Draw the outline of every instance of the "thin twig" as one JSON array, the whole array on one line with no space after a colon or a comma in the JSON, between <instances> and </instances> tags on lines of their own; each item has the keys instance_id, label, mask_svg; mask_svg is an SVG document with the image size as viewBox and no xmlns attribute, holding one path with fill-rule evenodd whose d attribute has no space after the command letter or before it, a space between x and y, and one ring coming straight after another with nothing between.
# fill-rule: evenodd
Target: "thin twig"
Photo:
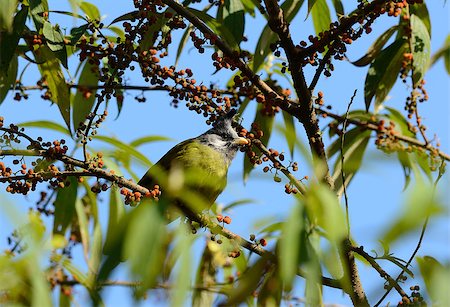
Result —
<instances>
[{"instance_id":1,"label":"thin twig","mask_svg":"<svg viewBox=\"0 0 450 307\"><path fill-rule=\"evenodd\" d=\"M346 180L345 176L344 163L345 158L344 155L344 147L346 130L348 117L349 115L350 108L353 102L357 92L356 88L355 90L347 107L347 108L343 124L341 142L340 150L341 156L341 177L342 181L344 198L346 211L347 227L347 235L349 239L350 237L350 227L349 212L349 208L347 192L345 180Z\"/></svg>"},{"instance_id":2,"label":"thin twig","mask_svg":"<svg viewBox=\"0 0 450 307\"><path fill-rule=\"evenodd\" d=\"M402 298L403 297L407 296L407 295L405 291L401 288L397 280L394 280L387 272L382 269L380 265L376 262L374 258L364 251L362 246L360 247L352 247L352 250L360 255L369 262L370 265L379 273L382 278L386 279L389 284L390 288L395 288Z\"/></svg>"}]
</instances>

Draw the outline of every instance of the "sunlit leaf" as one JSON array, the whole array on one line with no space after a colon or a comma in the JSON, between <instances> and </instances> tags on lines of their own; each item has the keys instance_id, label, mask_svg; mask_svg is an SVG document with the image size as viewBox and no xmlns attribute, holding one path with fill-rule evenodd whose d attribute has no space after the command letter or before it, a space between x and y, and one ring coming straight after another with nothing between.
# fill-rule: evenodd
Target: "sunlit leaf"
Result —
<instances>
[{"instance_id":1,"label":"sunlit leaf","mask_svg":"<svg viewBox=\"0 0 450 307\"><path fill-rule=\"evenodd\" d=\"M34 51L35 56L41 76L43 77L48 85L49 91L51 95L51 101L57 104L61 114L70 131L70 94L69 89L60 66L60 62L53 53L47 46L41 46L40 48Z\"/></svg>"},{"instance_id":2,"label":"sunlit leaf","mask_svg":"<svg viewBox=\"0 0 450 307\"><path fill-rule=\"evenodd\" d=\"M46 39L46 43L50 50L55 52L61 50L65 48L64 39L64 37L58 25L54 26L49 22L45 21L43 25L43 34Z\"/></svg>"},{"instance_id":3,"label":"sunlit leaf","mask_svg":"<svg viewBox=\"0 0 450 307\"><path fill-rule=\"evenodd\" d=\"M380 52L377 57L371 65L366 76L364 91L366 110L369 110L373 98L375 97L375 110L378 110L379 106L383 103L387 95L393 86L397 79L398 74L402 66L403 54L408 50L407 45L402 39L396 41Z\"/></svg>"},{"instance_id":4,"label":"sunlit leaf","mask_svg":"<svg viewBox=\"0 0 450 307\"><path fill-rule=\"evenodd\" d=\"M130 141L130 146L134 147L138 147L145 144L150 143L164 141L171 141L172 139L168 137L155 135L150 135L152 136L146 136L136 139L131 142Z\"/></svg>"},{"instance_id":5,"label":"sunlit leaf","mask_svg":"<svg viewBox=\"0 0 450 307\"><path fill-rule=\"evenodd\" d=\"M47 0L29 0L30 8L30 13L31 15L36 28L38 31L42 29L43 25L46 20L45 16L44 18L44 13L49 11L48 2Z\"/></svg>"},{"instance_id":6,"label":"sunlit leaf","mask_svg":"<svg viewBox=\"0 0 450 307\"><path fill-rule=\"evenodd\" d=\"M255 49L253 63L253 71L255 72L259 71L266 58L271 52L270 48L270 44L274 43L277 39L277 34L273 32L267 24L262 31ZM283 9L285 20L290 23L296 15L304 2L304 0L286 0L281 6L282 11Z\"/></svg>"},{"instance_id":7,"label":"sunlit leaf","mask_svg":"<svg viewBox=\"0 0 450 307\"><path fill-rule=\"evenodd\" d=\"M75 177L70 177L66 180L71 184L63 188L59 188L56 199L54 203L55 210L54 214L54 218L53 233L60 234L64 235L67 228L70 224L76 211L75 206L75 202L77 197L77 193L78 183Z\"/></svg>"},{"instance_id":8,"label":"sunlit leaf","mask_svg":"<svg viewBox=\"0 0 450 307\"><path fill-rule=\"evenodd\" d=\"M13 30L11 33L5 32L1 32L0 39L0 71L8 71L10 64L18 45L21 36L25 25L26 19L28 12L28 6L22 6L22 9L15 14L13 21Z\"/></svg>"},{"instance_id":9,"label":"sunlit leaf","mask_svg":"<svg viewBox=\"0 0 450 307\"><path fill-rule=\"evenodd\" d=\"M57 131L65 134L70 136L70 133L68 129L61 125L57 123L43 120L44 121L33 121L25 122L18 124L18 126L23 127L34 127L47 129Z\"/></svg>"},{"instance_id":10,"label":"sunlit leaf","mask_svg":"<svg viewBox=\"0 0 450 307\"><path fill-rule=\"evenodd\" d=\"M286 221L283 225L282 232L279 242L279 253L280 275L285 287L288 292L293 288L293 282L299 266L300 258L300 250L304 248L302 244L304 241L305 231L303 222L304 222L303 208L301 204L297 203L293 207L288 216Z\"/></svg>"},{"instance_id":11,"label":"sunlit leaf","mask_svg":"<svg viewBox=\"0 0 450 307\"><path fill-rule=\"evenodd\" d=\"M174 252L179 255L178 259L178 263L176 275L174 279L174 286L171 291L171 306L183 306L190 288L191 262L192 262L191 251L191 247L193 240L193 238L188 229L186 229L186 225L181 225L177 231L177 236L175 248Z\"/></svg>"},{"instance_id":12,"label":"sunlit leaf","mask_svg":"<svg viewBox=\"0 0 450 307\"><path fill-rule=\"evenodd\" d=\"M431 37L432 33L431 28L431 22L428 10L426 3L415 3L414 5L410 5L409 8L409 14L411 15L415 15L419 18L421 19L427 30L430 37Z\"/></svg>"},{"instance_id":13,"label":"sunlit leaf","mask_svg":"<svg viewBox=\"0 0 450 307\"><path fill-rule=\"evenodd\" d=\"M86 116L91 112L95 99L96 89L91 88L97 86L99 78L99 73L98 66L94 64L90 64L89 61L86 61L82 71L79 78L77 90L73 100L72 105L73 110L72 114L74 131L78 129L80 125L86 121Z\"/></svg>"},{"instance_id":14,"label":"sunlit leaf","mask_svg":"<svg viewBox=\"0 0 450 307\"><path fill-rule=\"evenodd\" d=\"M94 140L99 140L110 144L114 146L127 152L139 160L145 165L149 167L153 165L148 158L131 146L120 141L114 138L105 136L100 136L96 135Z\"/></svg>"},{"instance_id":15,"label":"sunlit leaf","mask_svg":"<svg viewBox=\"0 0 450 307\"><path fill-rule=\"evenodd\" d=\"M101 18L100 12L98 8L93 4L88 2L83 1L80 5L80 9L92 20L100 20Z\"/></svg>"},{"instance_id":16,"label":"sunlit leaf","mask_svg":"<svg viewBox=\"0 0 450 307\"><path fill-rule=\"evenodd\" d=\"M213 257L213 253L210 248L210 244L206 244L198 267L195 284L201 286L207 287L216 283L216 268L214 264ZM195 288L193 292L192 299L192 306L198 307L207 306L212 306L214 298L214 293L208 291Z\"/></svg>"},{"instance_id":17,"label":"sunlit leaf","mask_svg":"<svg viewBox=\"0 0 450 307\"><path fill-rule=\"evenodd\" d=\"M351 63L356 66L365 66L370 64L378 55L384 46L387 42L398 29L398 26L393 26L387 30L376 39L375 41L369 48L365 55L359 59Z\"/></svg>"},{"instance_id":18,"label":"sunlit leaf","mask_svg":"<svg viewBox=\"0 0 450 307\"><path fill-rule=\"evenodd\" d=\"M445 41L443 46L433 55L430 61L430 66L434 65L440 58L443 58L447 74L450 74L450 35L447 35L446 41Z\"/></svg>"},{"instance_id":19,"label":"sunlit leaf","mask_svg":"<svg viewBox=\"0 0 450 307\"><path fill-rule=\"evenodd\" d=\"M406 201L403 207L403 212L399 214L395 221L392 222L390 226L386 227L382 239L385 244L389 244L395 241L402 236L422 226L426 217L436 215L442 212L442 207L436 200L433 195L433 189L419 177L417 178L418 182L410 192Z\"/></svg>"},{"instance_id":20,"label":"sunlit leaf","mask_svg":"<svg viewBox=\"0 0 450 307\"><path fill-rule=\"evenodd\" d=\"M294 154L294 151L296 139L296 133L294 121L294 117L286 112L282 112L285 125L285 138L288 145L291 157L292 158Z\"/></svg>"},{"instance_id":21,"label":"sunlit leaf","mask_svg":"<svg viewBox=\"0 0 450 307\"><path fill-rule=\"evenodd\" d=\"M18 1L19 0L8 0L4 2L2 2L2 8L0 11L0 32L6 31L7 32L11 32L13 29L13 19L16 12Z\"/></svg>"},{"instance_id":22,"label":"sunlit leaf","mask_svg":"<svg viewBox=\"0 0 450 307\"><path fill-rule=\"evenodd\" d=\"M313 20L313 23L316 34L317 35L322 32L329 29L330 28L331 20L331 16L329 8L327 3L326 0L312 0L314 1L309 0L308 4L308 6L310 2L314 2L310 12Z\"/></svg>"},{"instance_id":23,"label":"sunlit leaf","mask_svg":"<svg viewBox=\"0 0 450 307\"><path fill-rule=\"evenodd\" d=\"M345 13L343 5L341 0L332 0L332 3L334 7L336 14L338 18L344 15L345 15Z\"/></svg>"},{"instance_id":24,"label":"sunlit leaf","mask_svg":"<svg viewBox=\"0 0 450 307\"><path fill-rule=\"evenodd\" d=\"M411 40L413 59L413 64L414 68L413 79L414 84L417 85L422 79L425 72L428 67L430 59L431 47L430 36L426 26L420 18L415 15L411 15L410 18L411 29L412 31L411 36Z\"/></svg>"},{"instance_id":25,"label":"sunlit leaf","mask_svg":"<svg viewBox=\"0 0 450 307\"><path fill-rule=\"evenodd\" d=\"M4 70L0 70L0 105L6 97L10 89L15 83L17 75L18 69L18 61L17 57L13 57L10 62L8 69Z\"/></svg>"},{"instance_id":26,"label":"sunlit leaf","mask_svg":"<svg viewBox=\"0 0 450 307\"><path fill-rule=\"evenodd\" d=\"M448 290L448 286L450 283L450 267L447 263L445 266L440 263L434 258L430 256L426 256L422 257L416 257L417 262L428 293L430 297L433 306L450 306L450 298Z\"/></svg>"}]
</instances>

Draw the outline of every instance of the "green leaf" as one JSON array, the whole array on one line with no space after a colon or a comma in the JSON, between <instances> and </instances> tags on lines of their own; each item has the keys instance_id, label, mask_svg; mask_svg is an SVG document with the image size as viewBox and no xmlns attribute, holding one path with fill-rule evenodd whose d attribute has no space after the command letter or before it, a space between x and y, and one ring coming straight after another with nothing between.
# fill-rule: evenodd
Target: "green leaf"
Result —
<instances>
[{"instance_id":1,"label":"green leaf","mask_svg":"<svg viewBox=\"0 0 450 307\"><path fill-rule=\"evenodd\" d=\"M71 260L65 256L59 254L53 253L50 258L52 262L58 263L71 274L73 278L79 282L81 284L86 286L87 284L87 276L73 264Z\"/></svg>"},{"instance_id":2,"label":"green leaf","mask_svg":"<svg viewBox=\"0 0 450 307\"><path fill-rule=\"evenodd\" d=\"M217 21L217 19L212 17L206 13L202 11L197 10L193 8L187 7L186 9L193 14L198 18L204 22L213 32L217 34L229 45L232 50L238 50L239 48L238 44L233 35L227 28L224 24Z\"/></svg>"},{"instance_id":3,"label":"green leaf","mask_svg":"<svg viewBox=\"0 0 450 307\"><path fill-rule=\"evenodd\" d=\"M0 70L0 105L6 97L11 87L15 85L18 69L18 61L17 57L13 57L7 70Z\"/></svg>"},{"instance_id":4,"label":"green leaf","mask_svg":"<svg viewBox=\"0 0 450 307\"><path fill-rule=\"evenodd\" d=\"M74 132L79 128L80 124L86 122L86 117L91 111L95 101L95 97L96 89L89 89L89 87L94 87L98 85L99 75L99 69L97 65L93 65L89 63L89 60L87 60L80 75L78 83L78 87L72 103L73 111L73 115L72 113Z\"/></svg>"},{"instance_id":5,"label":"green leaf","mask_svg":"<svg viewBox=\"0 0 450 307\"><path fill-rule=\"evenodd\" d=\"M288 145L291 157L292 158L294 154L294 151L296 139L296 134L295 130L294 117L286 112L282 112L285 125L285 138Z\"/></svg>"},{"instance_id":6,"label":"green leaf","mask_svg":"<svg viewBox=\"0 0 450 307\"><path fill-rule=\"evenodd\" d=\"M46 18L44 18L44 13L49 11L48 2L47 0L29 0L30 8L30 13L31 15L36 28L38 31L42 29L43 25L46 20Z\"/></svg>"},{"instance_id":7,"label":"green leaf","mask_svg":"<svg viewBox=\"0 0 450 307\"><path fill-rule=\"evenodd\" d=\"M166 253L164 245L167 234L165 226L165 220L162 213L161 206L149 203L139 205L133 212L127 229L124 242L123 251L129 265L130 269L132 275L138 278L142 281L142 287L138 289L138 295L143 295L148 289L156 284L158 276L162 269Z\"/></svg>"},{"instance_id":8,"label":"green leaf","mask_svg":"<svg viewBox=\"0 0 450 307\"><path fill-rule=\"evenodd\" d=\"M56 199L54 203L55 210L54 214L54 218L53 233L58 234L64 235L66 230L72 221L74 215L76 211L75 205L77 194L78 183L76 177L70 177L66 180L71 184L65 187L58 190Z\"/></svg>"},{"instance_id":9,"label":"green leaf","mask_svg":"<svg viewBox=\"0 0 450 307\"><path fill-rule=\"evenodd\" d=\"M149 167L153 165L148 158L147 158L142 154L131 146L120 141L114 138L103 136L96 135L93 139L101 141L108 143L113 146L125 151L126 152L130 154L139 160L145 165Z\"/></svg>"},{"instance_id":10,"label":"green leaf","mask_svg":"<svg viewBox=\"0 0 450 307\"><path fill-rule=\"evenodd\" d=\"M106 239L105 238L104 249L106 254L113 250L115 235L122 219L125 214L125 210L124 205L117 187L113 185L110 190L109 210L109 214L107 230Z\"/></svg>"},{"instance_id":11,"label":"green leaf","mask_svg":"<svg viewBox=\"0 0 450 307\"><path fill-rule=\"evenodd\" d=\"M345 13L343 5L341 0L332 0L332 3L334 7L336 14L338 18L344 15L345 15Z\"/></svg>"},{"instance_id":12,"label":"green leaf","mask_svg":"<svg viewBox=\"0 0 450 307\"><path fill-rule=\"evenodd\" d=\"M266 58L271 52L270 48L270 44L274 43L277 39L277 34L273 32L267 24L264 28L259 38L256 48L254 52L253 67L253 72L258 72L264 62ZM286 0L281 6L282 11L283 9L285 19L287 22L291 22L298 12L305 0Z\"/></svg>"},{"instance_id":13,"label":"green leaf","mask_svg":"<svg viewBox=\"0 0 450 307\"><path fill-rule=\"evenodd\" d=\"M15 14L13 21L13 31L10 33L4 32L0 32L0 71L8 71L9 67L17 48L20 39L25 26L26 19L28 12L28 6L22 6L22 9Z\"/></svg>"},{"instance_id":14,"label":"green leaf","mask_svg":"<svg viewBox=\"0 0 450 307\"><path fill-rule=\"evenodd\" d=\"M42 46L33 52L35 56L41 76L44 78L48 85L49 91L51 94L51 101L57 104L61 114L70 131L70 91L65 79L58 60L52 52L47 46Z\"/></svg>"},{"instance_id":15,"label":"green leaf","mask_svg":"<svg viewBox=\"0 0 450 307\"><path fill-rule=\"evenodd\" d=\"M100 11L99 10L94 4L87 2L83 1L80 5L80 9L92 20L96 20L100 21L101 19Z\"/></svg>"},{"instance_id":16,"label":"green leaf","mask_svg":"<svg viewBox=\"0 0 450 307\"><path fill-rule=\"evenodd\" d=\"M386 107L386 109L389 113L388 118L395 123L399 131L402 135L415 138L415 134L409 130L408 126L408 122L406 118L403 116L401 112L395 109L390 107Z\"/></svg>"},{"instance_id":17,"label":"green leaf","mask_svg":"<svg viewBox=\"0 0 450 307\"><path fill-rule=\"evenodd\" d=\"M263 133L263 135L260 140L265 147L268 143L272 132L274 121L275 116L268 116L263 113L264 106L261 104L257 104L256 116L253 122L258 124ZM248 158L248 157L244 156L244 165L243 178L244 182L246 182L251 171L254 169L255 165L252 164Z\"/></svg>"},{"instance_id":18,"label":"green leaf","mask_svg":"<svg viewBox=\"0 0 450 307\"><path fill-rule=\"evenodd\" d=\"M415 15L419 18L420 18L423 23L427 29L430 38L432 34L431 29L431 22L429 14L428 9L425 3L417 3L413 5L409 5L409 14L411 15Z\"/></svg>"},{"instance_id":19,"label":"green leaf","mask_svg":"<svg viewBox=\"0 0 450 307\"><path fill-rule=\"evenodd\" d=\"M338 244L347 235L345 218L337 197L330 189L322 185L315 184L311 186L304 201L307 214L311 223L320 226L325 232L328 239L333 242Z\"/></svg>"},{"instance_id":20,"label":"green leaf","mask_svg":"<svg viewBox=\"0 0 450 307\"><path fill-rule=\"evenodd\" d=\"M366 110L369 110L373 98L375 97L375 111L379 108L384 101L387 95L397 80L398 74L402 66L403 54L408 50L407 45L402 39L398 39L382 51L380 53L370 67L366 76L364 89Z\"/></svg>"},{"instance_id":21,"label":"green leaf","mask_svg":"<svg viewBox=\"0 0 450 307\"><path fill-rule=\"evenodd\" d=\"M441 57L444 58L444 62L447 73L448 74L450 74L450 35L448 35L444 44L432 57L430 61L430 67L436 63Z\"/></svg>"},{"instance_id":22,"label":"green leaf","mask_svg":"<svg viewBox=\"0 0 450 307\"><path fill-rule=\"evenodd\" d=\"M341 172L344 171L345 179L345 185L347 187L361 166L363 157L370 139L371 131L362 131L357 127L345 133L343 150L344 158L344 167L343 169L340 156L341 144L341 138L339 138L329 146L328 151L330 157L336 154L338 155L334 167L332 176L335 182L335 190L339 196L343 194L344 184L342 181L342 176Z\"/></svg>"},{"instance_id":23,"label":"green leaf","mask_svg":"<svg viewBox=\"0 0 450 307\"><path fill-rule=\"evenodd\" d=\"M185 46L189 40L189 34L192 30L193 28L194 27L190 24L186 29L183 34L183 35L178 44L178 45L175 62L175 66L177 66L182 52Z\"/></svg>"},{"instance_id":24,"label":"green leaf","mask_svg":"<svg viewBox=\"0 0 450 307\"><path fill-rule=\"evenodd\" d=\"M78 225L80 233L83 250L85 257L87 258L89 254L90 244L89 222L89 218L87 215L86 210L81 199L77 199L75 203L75 207L77 216Z\"/></svg>"},{"instance_id":25,"label":"green leaf","mask_svg":"<svg viewBox=\"0 0 450 307\"><path fill-rule=\"evenodd\" d=\"M57 131L65 134L69 136L70 136L70 133L68 129L61 125L57 123L43 120L44 121L33 121L25 122L18 124L18 126L23 127L34 127L47 129Z\"/></svg>"},{"instance_id":26,"label":"green leaf","mask_svg":"<svg viewBox=\"0 0 450 307\"><path fill-rule=\"evenodd\" d=\"M135 10L137 11L132 11L124 14L116 18L110 23L108 27L113 24L121 21L132 20L136 19L139 15L139 11Z\"/></svg>"},{"instance_id":27,"label":"green leaf","mask_svg":"<svg viewBox=\"0 0 450 307\"><path fill-rule=\"evenodd\" d=\"M413 60L414 72L413 77L413 81L415 86L423 79L424 74L428 67L430 59L431 47L430 36L426 26L420 18L415 15L410 15L410 21L412 33L411 33Z\"/></svg>"},{"instance_id":28,"label":"green leaf","mask_svg":"<svg viewBox=\"0 0 450 307\"><path fill-rule=\"evenodd\" d=\"M43 34L46 39L46 43L50 50L55 52L61 50L65 48L64 39L64 37L58 25L52 26L50 22L46 21L45 21L43 25Z\"/></svg>"},{"instance_id":29,"label":"green leaf","mask_svg":"<svg viewBox=\"0 0 450 307\"><path fill-rule=\"evenodd\" d=\"M256 203L257 202L253 199L249 199L249 198L247 199L242 199L234 201L225 206L224 206L223 210L224 212L229 210L233 208L241 205L248 204Z\"/></svg>"},{"instance_id":30,"label":"green leaf","mask_svg":"<svg viewBox=\"0 0 450 307\"><path fill-rule=\"evenodd\" d=\"M448 286L450 283L450 268L448 264L444 266L440 263L434 258L430 256L426 256L422 257L416 257L417 262L428 293L430 297L433 306L450 306L450 299L448 290Z\"/></svg>"},{"instance_id":31,"label":"green leaf","mask_svg":"<svg viewBox=\"0 0 450 307\"><path fill-rule=\"evenodd\" d=\"M307 17L309 15L313 7L317 1L318 0L308 0L308 8L307 15L308 13Z\"/></svg>"},{"instance_id":32,"label":"green leaf","mask_svg":"<svg viewBox=\"0 0 450 307\"><path fill-rule=\"evenodd\" d=\"M303 208L301 204L297 203L293 207L288 216L286 221L283 225L282 232L279 242L279 253L280 275L287 291L291 291L293 287L293 283L299 266L300 256L300 250L304 248L303 246L305 233L304 224Z\"/></svg>"},{"instance_id":33,"label":"green leaf","mask_svg":"<svg viewBox=\"0 0 450 307\"><path fill-rule=\"evenodd\" d=\"M251 297L253 293L256 289L260 283L262 276L261 272L265 271L268 265L271 261L268 255L263 255L250 267L247 270L239 279L236 286L230 293L227 301L222 305L227 306L237 306L241 303L245 301L249 297Z\"/></svg>"},{"instance_id":34,"label":"green leaf","mask_svg":"<svg viewBox=\"0 0 450 307\"><path fill-rule=\"evenodd\" d=\"M257 306L280 306L281 304L282 297L284 285L280 279L279 273L276 266L271 266L264 275L264 279L257 298Z\"/></svg>"},{"instance_id":35,"label":"green leaf","mask_svg":"<svg viewBox=\"0 0 450 307\"><path fill-rule=\"evenodd\" d=\"M404 235L413 231L422 226L426 217L430 217L441 213L443 210L442 206L435 200L434 193L434 189L425 182L421 178L416 176L417 183L408 195L408 199L403 206L403 211L396 219L390 226L386 227L386 231L385 231L381 241L388 245Z\"/></svg>"},{"instance_id":36,"label":"green leaf","mask_svg":"<svg viewBox=\"0 0 450 307\"><path fill-rule=\"evenodd\" d=\"M130 142L130 146L134 147L138 147L144 144L162 141L171 141L172 139L168 137L155 135L150 135L152 136L146 136L133 140L135 141Z\"/></svg>"},{"instance_id":37,"label":"green leaf","mask_svg":"<svg viewBox=\"0 0 450 307\"><path fill-rule=\"evenodd\" d=\"M327 3L326 0L313 0L314 4L311 9L311 13L316 34L316 35L329 29L330 28L331 20L331 16L329 8Z\"/></svg>"},{"instance_id":38,"label":"green leaf","mask_svg":"<svg viewBox=\"0 0 450 307\"><path fill-rule=\"evenodd\" d=\"M71 45L75 45L86 31L88 28L88 24L83 24L85 25L80 25L82 26L72 28L70 32L71 36L70 42L71 40Z\"/></svg>"},{"instance_id":39,"label":"green leaf","mask_svg":"<svg viewBox=\"0 0 450 307\"><path fill-rule=\"evenodd\" d=\"M195 284L200 286L207 287L216 283L216 268L214 264L214 254L210 248L210 244L206 244L198 267ZM214 294L213 292L201 290L196 287L193 292L192 297L192 306L196 307L209 306L213 306Z\"/></svg>"},{"instance_id":40,"label":"green leaf","mask_svg":"<svg viewBox=\"0 0 450 307\"><path fill-rule=\"evenodd\" d=\"M393 26L387 30L379 37L377 39L369 48L365 55L359 59L353 62L351 62L352 64L359 67L369 65L378 55L384 46L387 42L398 29L399 26L395 25L397 26Z\"/></svg>"},{"instance_id":41,"label":"green leaf","mask_svg":"<svg viewBox=\"0 0 450 307\"><path fill-rule=\"evenodd\" d=\"M14 16L16 12L18 3L18 0L7 0L3 2L2 3L2 8L0 11L0 32L6 31L7 32L12 32L13 28L13 22Z\"/></svg>"},{"instance_id":42,"label":"green leaf","mask_svg":"<svg viewBox=\"0 0 450 307\"><path fill-rule=\"evenodd\" d=\"M243 39L245 23L245 16L244 7L241 0L226 0L224 5L219 8L217 15L217 20L222 21L224 25L230 32L233 36L235 41L239 44Z\"/></svg>"},{"instance_id":43,"label":"green leaf","mask_svg":"<svg viewBox=\"0 0 450 307\"><path fill-rule=\"evenodd\" d=\"M193 241L193 237L188 229L187 230L186 224L182 224L181 227L178 227L177 234L176 243L174 252L179 256L175 257L178 258L178 266L176 274L174 278L174 286L171 292L171 306L184 306L185 301L190 289L190 279L192 262L191 249Z\"/></svg>"}]
</instances>

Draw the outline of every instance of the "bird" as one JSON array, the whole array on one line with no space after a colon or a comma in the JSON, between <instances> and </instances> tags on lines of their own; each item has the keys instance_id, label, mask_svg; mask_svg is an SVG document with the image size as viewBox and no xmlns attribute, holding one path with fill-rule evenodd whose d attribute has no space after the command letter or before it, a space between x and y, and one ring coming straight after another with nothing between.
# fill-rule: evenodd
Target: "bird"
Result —
<instances>
[{"instance_id":1,"label":"bird","mask_svg":"<svg viewBox=\"0 0 450 307\"><path fill-rule=\"evenodd\" d=\"M155 164L150 168L140 180L138 184L150 190L157 188L162 192L157 203L163 207L163 211L168 223L176 219L180 216L186 216L191 219L211 207L226 187L228 169L239 148L250 143L247 139L239 136L233 127L234 123L233 119L236 114L236 109L231 109L228 113L218 118L211 129L196 137L181 142L172 148Z\"/></svg>"}]
</instances>

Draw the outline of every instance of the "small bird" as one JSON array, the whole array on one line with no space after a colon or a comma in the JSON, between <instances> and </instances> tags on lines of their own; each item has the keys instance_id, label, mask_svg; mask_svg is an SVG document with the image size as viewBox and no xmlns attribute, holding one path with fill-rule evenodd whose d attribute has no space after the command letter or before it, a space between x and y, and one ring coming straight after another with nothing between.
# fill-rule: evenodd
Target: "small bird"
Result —
<instances>
[{"instance_id":1,"label":"small bird","mask_svg":"<svg viewBox=\"0 0 450 307\"><path fill-rule=\"evenodd\" d=\"M248 140L239 136L233 127L233 118L237 111L233 109L216 121L212 128L197 137L186 140L178 144L171 149L153 166L147 172L141 179L138 184L152 190L157 184L162 193L158 203L164 206L164 211L168 222L175 220L180 214L190 217L210 208L226 186L228 169L240 146L247 145Z\"/></svg>"}]
</instances>

